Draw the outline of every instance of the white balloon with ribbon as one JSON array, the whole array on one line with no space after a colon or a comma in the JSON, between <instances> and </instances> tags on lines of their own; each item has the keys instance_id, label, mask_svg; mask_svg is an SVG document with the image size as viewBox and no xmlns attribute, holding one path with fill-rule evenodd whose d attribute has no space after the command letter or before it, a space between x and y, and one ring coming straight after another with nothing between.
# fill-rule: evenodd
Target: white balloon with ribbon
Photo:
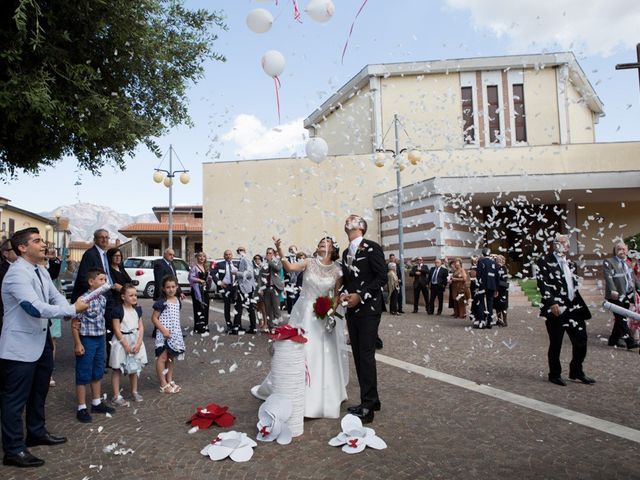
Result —
<instances>
[{"instance_id":1,"label":"white balloon with ribbon","mask_svg":"<svg viewBox=\"0 0 640 480\"><path fill-rule=\"evenodd\" d=\"M328 152L328 144L323 138L319 137L312 137L308 139L305 148L306 154L309 159L315 163L319 164L327 158Z\"/></svg>"},{"instance_id":2,"label":"white balloon with ribbon","mask_svg":"<svg viewBox=\"0 0 640 480\"><path fill-rule=\"evenodd\" d=\"M250 11L246 18L246 22L249 29L255 33L261 34L269 31L273 23L274 19L272 15L268 10L261 8L257 8Z\"/></svg>"},{"instance_id":3,"label":"white balloon with ribbon","mask_svg":"<svg viewBox=\"0 0 640 480\"><path fill-rule=\"evenodd\" d=\"M323 23L328 22L332 17L335 11L335 7L332 0L310 0L305 9L305 12L314 20L318 22Z\"/></svg>"},{"instance_id":4,"label":"white balloon with ribbon","mask_svg":"<svg viewBox=\"0 0 640 480\"><path fill-rule=\"evenodd\" d=\"M281 118L280 111L280 107L279 90L281 86L279 77L284 70L285 64L284 56L278 50L268 50L263 56L261 61L262 67L266 74L272 77L274 80L277 108L279 123Z\"/></svg>"}]
</instances>

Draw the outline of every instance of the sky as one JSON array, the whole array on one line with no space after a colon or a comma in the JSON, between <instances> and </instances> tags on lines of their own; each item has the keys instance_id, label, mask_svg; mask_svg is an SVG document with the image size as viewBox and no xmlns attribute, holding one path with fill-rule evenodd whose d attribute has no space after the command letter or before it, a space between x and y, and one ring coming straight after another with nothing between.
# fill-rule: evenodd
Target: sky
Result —
<instances>
[{"instance_id":1,"label":"sky","mask_svg":"<svg viewBox=\"0 0 640 480\"><path fill-rule=\"evenodd\" d=\"M225 1L187 0L187 7L223 11L229 30L220 32L214 49L226 56L227 62L208 62L205 67L205 77L189 89L189 111L195 127L177 127L156 140L165 153L171 144L181 162L191 173L191 182L186 185L176 182L173 191L174 204L202 204L202 164L206 162L278 157L300 156L304 150L304 130L301 122L333 93L368 64L435 60L484 56L573 51L604 105L605 115L596 127L596 140L600 142L640 141L640 89L637 70L615 71L615 64L636 61L635 45L639 42L640 4L637 0L558 0L551 2L518 0L368 0L357 18L356 14L364 0L334 0L335 14L328 22L320 24L303 12L309 0L298 0L302 23L294 21L292 0L265 0ZM160 160L142 146L128 162L126 171L105 167L100 177L78 172L74 158L68 158L37 176L22 175L16 180L0 185L0 196L9 198L14 206L37 212L53 210L57 206L83 202L109 206L120 212L134 215L151 212L153 206L168 205L168 190L152 181L153 169L160 166ZM279 50L287 61L281 78L279 123L273 81L261 68L261 59L266 50ZM270 31L261 35L251 32L246 25L246 16L253 8L267 8L276 19ZM354 26L343 62L340 57L353 22Z\"/></svg>"}]
</instances>

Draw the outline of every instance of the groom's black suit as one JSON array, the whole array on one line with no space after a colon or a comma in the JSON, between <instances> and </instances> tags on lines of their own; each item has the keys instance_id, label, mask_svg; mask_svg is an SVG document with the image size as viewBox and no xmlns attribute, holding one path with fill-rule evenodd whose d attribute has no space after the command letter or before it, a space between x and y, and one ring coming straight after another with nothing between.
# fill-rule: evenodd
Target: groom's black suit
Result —
<instances>
[{"instance_id":1,"label":"groom's black suit","mask_svg":"<svg viewBox=\"0 0 640 480\"><path fill-rule=\"evenodd\" d=\"M371 240L363 239L357 249L353 260L349 262L348 249L344 251L342 256L343 284L342 288L345 293L358 293L361 298L361 303L353 308L347 309L346 317L348 330L361 394L361 407L372 410L380 404L377 388L377 376L375 358L375 348L383 304L382 293L382 287L387 283L387 267L381 247Z\"/></svg>"}]
</instances>

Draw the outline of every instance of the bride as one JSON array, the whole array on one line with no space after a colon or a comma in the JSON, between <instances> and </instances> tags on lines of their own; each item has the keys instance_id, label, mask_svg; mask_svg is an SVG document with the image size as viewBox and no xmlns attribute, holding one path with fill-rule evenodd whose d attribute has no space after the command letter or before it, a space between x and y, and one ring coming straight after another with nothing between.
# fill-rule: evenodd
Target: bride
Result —
<instances>
[{"instance_id":1,"label":"bride","mask_svg":"<svg viewBox=\"0 0 640 480\"><path fill-rule=\"evenodd\" d=\"M348 364L343 320L336 318L337 324L332 331L327 330L325 321L317 318L312 307L318 297L327 296L338 298L338 289L341 284L342 269L336 261L339 257L339 251L336 243L331 237L325 237L319 241L315 256L293 264L287 260L282 250L282 241L274 237L275 246L285 269L289 272L304 272L303 282L299 298L293 307L289 321L289 325L302 328L308 341L304 344L306 367L305 398L305 418L338 418L340 414L340 405L347 398L346 387L348 380ZM252 388L252 393L259 398L264 399L273 391L269 374L262 385Z\"/></svg>"}]
</instances>

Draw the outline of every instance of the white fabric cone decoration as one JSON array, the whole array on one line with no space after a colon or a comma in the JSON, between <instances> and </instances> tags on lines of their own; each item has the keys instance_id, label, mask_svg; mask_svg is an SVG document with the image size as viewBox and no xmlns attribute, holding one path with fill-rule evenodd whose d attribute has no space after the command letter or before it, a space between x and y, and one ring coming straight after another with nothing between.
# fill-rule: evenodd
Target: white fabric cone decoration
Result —
<instances>
[{"instance_id":1,"label":"white fabric cone decoration","mask_svg":"<svg viewBox=\"0 0 640 480\"><path fill-rule=\"evenodd\" d=\"M201 454L209 457L215 461L222 460L228 457L237 462L245 462L251 459L253 455L253 448L258 444L250 438L244 433L233 431L227 432L222 432L208 445L201 450Z\"/></svg>"},{"instance_id":2,"label":"white fabric cone decoration","mask_svg":"<svg viewBox=\"0 0 640 480\"><path fill-rule=\"evenodd\" d=\"M380 437L376 436L375 431L369 427L364 427L360 419L356 416L348 413L341 421L342 432L328 441L330 446L342 446L342 451L349 454L361 453L367 447L379 450L388 448L386 444Z\"/></svg>"},{"instance_id":3,"label":"white fabric cone decoration","mask_svg":"<svg viewBox=\"0 0 640 480\"><path fill-rule=\"evenodd\" d=\"M303 434L304 429L305 383L305 367L304 344L288 340L273 342L274 354L272 360L272 367L271 372L274 389L274 393L281 395L286 398L291 402L292 409L291 414L287 422L293 438Z\"/></svg>"},{"instance_id":4,"label":"white fabric cone decoration","mask_svg":"<svg viewBox=\"0 0 640 480\"><path fill-rule=\"evenodd\" d=\"M278 444L285 445L291 443L292 439L292 432L287 422L291 416L292 410L292 405L289 399L281 395L273 394L260 406L258 414L259 420L257 427L258 431L256 439L260 441L270 442L275 440Z\"/></svg>"}]
</instances>

